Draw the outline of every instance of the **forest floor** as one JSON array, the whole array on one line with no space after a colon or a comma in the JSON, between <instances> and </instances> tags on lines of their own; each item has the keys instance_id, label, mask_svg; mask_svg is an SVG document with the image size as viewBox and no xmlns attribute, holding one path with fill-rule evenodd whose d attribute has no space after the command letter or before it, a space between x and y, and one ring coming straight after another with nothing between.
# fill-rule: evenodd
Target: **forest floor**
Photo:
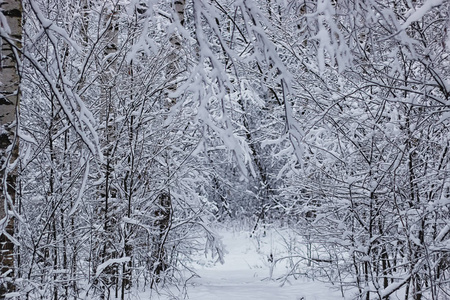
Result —
<instances>
[{"instance_id":1,"label":"forest floor","mask_svg":"<svg viewBox=\"0 0 450 300\"><path fill-rule=\"evenodd\" d=\"M271 275L270 253L274 259L286 256L289 249L299 245L298 236L292 233L281 232L274 229L267 229L265 235L258 232L251 237L249 232L226 229L222 229L218 231L226 250L224 265L214 261L211 257L204 256L196 260L195 272L199 275L188 281L184 289L187 294L186 299L199 300L300 300L330 300L343 299L340 291L336 288L316 280L302 276L296 279L291 277L286 281L276 279L289 271L289 261L281 262L274 267ZM177 299L181 296L175 294L171 296L158 296L160 300Z\"/></svg>"}]
</instances>

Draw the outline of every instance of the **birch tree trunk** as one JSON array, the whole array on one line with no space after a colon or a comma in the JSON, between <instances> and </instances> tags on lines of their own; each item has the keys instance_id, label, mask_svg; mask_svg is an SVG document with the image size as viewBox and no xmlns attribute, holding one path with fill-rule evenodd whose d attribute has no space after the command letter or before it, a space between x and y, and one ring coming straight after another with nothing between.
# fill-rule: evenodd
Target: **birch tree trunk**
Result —
<instances>
[{"instance_id":1,"label":"birch tree trunk","mask_svg":"<svg viewBox=\"0 0 450 300\"><path fill-rule=\"evenodd\" d=\"M155 217L154 225L155 231L158 233L154 236L153 243L152 259L153 261L153 271L155 276L151 282L151 288L165 276L162 273L168 268L167 257L167 253L165 247L167 236L170 229L170 224L172 216L172 200L170 192L170 188L168 190L161 193L156 200L157 206L154 217ZM179 57L182 40L182 37L175 33L170 38L170 42L172 46L171 52L168 56L169 60L167 68L167 79L169 83L167 89L167 95L177 90L177 80L180 72ZM172 3L173 14L174 18L173 21L183 27L184 23L185 0L174 0ZM165 105L168 112L173 104L175 104L177 99L168 97L167 102ZM169 156L167 151L165 155L168 171L167 178L170 178L170 171L169 167L170 163L166 160Z\"/></svg>"},{"instance_id":2,"label":"birch tree trunk","mask_svg":"<svg viewBox=\"0 0 450 300\"><path fill-rule=\"evenodd\" d=\"M21 1L17 0L0 1L0 20L1 52L0 57L1 61L0 70L0 175L1 179L0 192L0 227L1 231L0 242L0 299L4 299L5 294L14 290L13 284L11 280L14 274L14 245L10 238L14 235L14 222L12 217L8 211L12 211L15 199L15 188L16 174L15 170L11 167L18 156L18 146L16 130L16 120L20 94L19 90L20 78L18 71L18 51L21 47L22 31L22 10Z\"/></svg>"},{"instance_id":3,"label":"birch tree trunk","mask_svg":"<svg viewBox=\"0 0 450 300\"><path fill-rule=\"evenodd\" d=\"M117 51L118 39L118 15L120 8L116 1L111 1L107 3L104 12L104 19L106 31L104 38L105 46L103 52L104 55L101 67L102 68L100 79L101 93L100 98L102 107L100 109L100 122L105 125L102 134L104 138L102 142L103 153L105 160L105 164L103 167L103 174L105 181L102 187L101 196L104 207L104 218L103 229L105 237L100 243L103 243L103 249L101 255L101 263L105 263L107 260L116 258L118 255L117 251L110 249L109 246L114 244L116 232L117 224L114 217L114 203L117 196L117 191L114 187L115 155L115 151L117 139L115 126L116 112L116 106L114 94L114 82L116 74L115 58L114 57ZM110 299L111 288L114 288L116 299L118 296L118 266L108 266L104 271L105 276L102 279L103 284L102 299Z\"/></svg>"}]
</instances>

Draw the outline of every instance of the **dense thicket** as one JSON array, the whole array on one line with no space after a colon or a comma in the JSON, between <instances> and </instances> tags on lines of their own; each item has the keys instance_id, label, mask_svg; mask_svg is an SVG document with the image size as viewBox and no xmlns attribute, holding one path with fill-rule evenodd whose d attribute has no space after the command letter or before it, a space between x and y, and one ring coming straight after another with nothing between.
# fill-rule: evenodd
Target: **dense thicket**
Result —
<instances>
[{"instance_id":1,"label":"dense thicket","mask_svg":"<svg viewBox=\"0 0 450 300\"><path fill-rule=\"evenodd\" d=\"M18 134L21 138L16 193L2 189L2 202L15 193L15 208L1 221L2 230L15 213L15 272L1 275L15 282L15 294L24 299L126 298L137 289L149 288L157 291L166 284L181 284L191 276L189 265L193 253L206 250L220 261L223 257L221 244L211 223L244 220L251 222L253 231L276 220L296 229L307 246L307 254L292 254L306 260L307 271L347 289L358 299L386 299L399 290L406 299L443 299L450 296L450 234L449 125L450 65L450 2L439 0L418 1L356 0L333 1L229 0L125 1L107 0L23 0L23 45L12 45L21 55L21 102ZM7 162L11 148L2 148L2 187L13 169ZM294 263L289 275L306 272L294 269L304 264ZM2 43L10 41L9 32L1 30Z\"/></svg>"}]
</instances>

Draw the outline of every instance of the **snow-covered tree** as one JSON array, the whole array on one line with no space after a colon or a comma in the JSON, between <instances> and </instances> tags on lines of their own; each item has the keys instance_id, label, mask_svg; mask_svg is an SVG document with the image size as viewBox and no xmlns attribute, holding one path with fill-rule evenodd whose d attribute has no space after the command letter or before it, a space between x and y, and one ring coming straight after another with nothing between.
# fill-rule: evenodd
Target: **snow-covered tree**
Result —
<instances>
[{"instance_id":1,"label":"snow-covered tree","mask_svg":"<svg viewBox=\"0 0 450 300\"><path fill-rule=\"evenodd\" d=\"M21 215L17 228L17 277L21 277L19 292L32 299L43 293L53 298L126 298L131 288L142 282L156 291L166 283L181 283L192 253L205 247L201 240L222 259L222 250L209 222L242 219L256 227L267 221L293 225L307 244L306 267L311 271L316 265L332 282L353 287L358 299L385 298L401 290L408 299L438 298L447 293L449 222L448 146L449 6L448 1L358 1L204 0L170 1L26 0L24 4L24 46L22 51L11 33L2 26L2 53L13 50L23 55L22 72L21 140L19 182L20 189L15 206L13 192L6 192L6 178L14 175L14 135L9 135L2 154L4 212ZM16 84L8 93L18 97ZM18 127L6 126L11 133Z\"/></svg>"}]
</instances>

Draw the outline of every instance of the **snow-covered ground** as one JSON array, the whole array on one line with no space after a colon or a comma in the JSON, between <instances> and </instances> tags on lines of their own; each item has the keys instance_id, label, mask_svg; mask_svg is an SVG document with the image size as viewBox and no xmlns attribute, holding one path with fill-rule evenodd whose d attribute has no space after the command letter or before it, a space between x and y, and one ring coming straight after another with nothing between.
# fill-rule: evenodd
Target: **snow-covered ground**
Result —
<instances>
[{"instance_id":1,"label":"snow-covered ground","mask_svg":"<svg viewBox=\"0 0 450 300\"><path fill-rule=\"evenodd\" d=\"M284 300L328 300L342 299L340 291L321 282L302 277L296 280L292 278L284 283L270 278L270 266L269 257L271 253L275 259L279 256L286 254L286 242L277 231L268 229L265 236L258 234L252 238L248 232L229 230L219 230L226 252L224 264L216 263L209 257L199 258L199 262L194 266L199 276L189 280L185 288L188 299L199 300ZM286 266L280 262L273 270L272 278L276 278L287 271ZM173 296L158 296L162 300L178 298L180 294L175 292ZM288 240L293 240L291 236Z\"/></svg>"}]
</instances>

